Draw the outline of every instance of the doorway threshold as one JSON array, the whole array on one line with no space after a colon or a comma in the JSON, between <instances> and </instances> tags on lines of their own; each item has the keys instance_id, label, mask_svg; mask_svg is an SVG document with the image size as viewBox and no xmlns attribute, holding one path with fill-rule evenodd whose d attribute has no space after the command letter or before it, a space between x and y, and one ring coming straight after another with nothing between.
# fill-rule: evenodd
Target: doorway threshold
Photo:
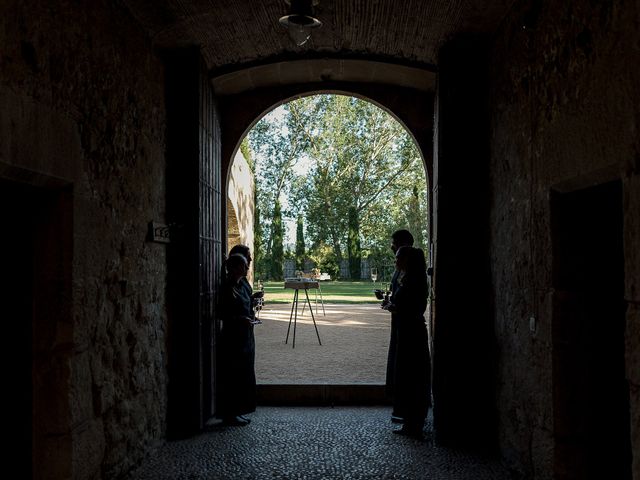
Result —
<instances>
[{"instance_id":1,"label":"doorway threshold","mask_svg":"<svg viewBox=\"0 0 640 480\"><path fill-rule=\"evenodd\" d=\"M377 384L257 384L257 404L265 406L306 406L361 405L389 405L390 401L385 392L385 385Z\"/></svg>"}]
</instances>

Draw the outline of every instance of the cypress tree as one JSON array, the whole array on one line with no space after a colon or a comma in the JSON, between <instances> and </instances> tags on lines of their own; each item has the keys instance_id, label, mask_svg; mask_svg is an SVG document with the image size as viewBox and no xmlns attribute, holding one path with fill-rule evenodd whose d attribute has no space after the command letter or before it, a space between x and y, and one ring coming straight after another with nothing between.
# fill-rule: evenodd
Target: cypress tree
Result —
<instances>
[{"instance_id":1,"label":"cypress tree","mask_svg":"<svg viewBox=\"0 0 640 480\"><path fill-rule=\"evenodd\" d=\"M302 215L299 215L297 220L296 241L295 258L296 256L296 269L304 272L305 262L305 245L304 236L303 219Z\"/></svg>"},{"instance_id":2,"label":"cypress tree","mask_svg":"<svg viewBox=\"0 0 640 480\"><path fill-rule=\"evenodd\" d=\"M254 238L253 255L254 277L256 279L263 279L265 272L263 248L262 242L263 242L262 224L261 224L259 204L257 200L257 188L254 187L254 197L255 201L254 216Z\"/></svg>"},{"instance_id":3,"label":"cypress tree","mask_svg":"<svg viewBox=\"0 0 640 480\"><path fill-rule=\"evenodd\" d=\"M283 275L284 249L283 242L284 231L283 230L281 206L279 200L276 200L274 210L272 225L272 246L270 266L270 278L273 280L283 280Z\"/></svg>"},{"instance_id":4,"label":"cypress tree","mask_svg":"<svg viewBox=\"0 0 640 480\"><path fill-rule=\"evenodd\" d=\"M349 269L351 280L360 280L361 276L361 247L359 233L359 222L358 213L355 207L351 206L348 212L348 236L347 247L349 263Z\"/></svg>"}]
</instances>

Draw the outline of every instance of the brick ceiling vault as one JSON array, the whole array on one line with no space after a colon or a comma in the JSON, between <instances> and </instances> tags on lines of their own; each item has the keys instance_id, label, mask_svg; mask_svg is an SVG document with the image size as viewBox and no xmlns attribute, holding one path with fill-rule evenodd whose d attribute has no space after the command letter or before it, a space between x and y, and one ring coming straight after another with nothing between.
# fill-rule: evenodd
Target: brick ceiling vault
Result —
<instances>
[{"instance_id":1,"label":"brick ceiling vault","mask_svg":"<svg viewBox=\"0 0 640 480\"><path fill-rule=\"evenodd\" d=\"M213 79L219 75L267 64L295 60L348 59L361 62L356 71L362 68L362 61L372 60L378 63L389 63L433 72L438 63L437 52L446 40L460 33L488 33L495 30L514 0L320 0L313 13L324 25L314 31L310 41L299 48L290 39L286 31L278 22L278 18L288 13L288 5L282 0L124 0L131 13L138 20L157 48L172 48L190 45L198 45ZM340 78L347 81L352 78Z\"/></svg>"}]
</instances>

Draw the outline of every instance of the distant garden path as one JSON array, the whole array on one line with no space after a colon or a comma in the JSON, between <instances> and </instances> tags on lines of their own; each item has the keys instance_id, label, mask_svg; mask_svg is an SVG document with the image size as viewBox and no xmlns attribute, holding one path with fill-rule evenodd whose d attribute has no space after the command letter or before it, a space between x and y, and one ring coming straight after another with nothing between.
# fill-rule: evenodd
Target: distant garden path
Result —
<instances>
[{"instance_id":1,"label":"distant garden path","mask_svg":"<svg viewBox=\"0 0 640 480\"><path fill-rule=\"evenodd\" d=\"M259 384L301 384L318 383L322 384L361 383L384 384L390 329L390 314L380 309L379 304L325 304L326 316L322 313L322 307L318 303L318 314L314 312L322 344L319 345L308 307L302 318L298 317L296 333L296 347L292 349L293 322L288 344L284 343L290 316L293 291L287 290L288 304L267 304L259 316L264 323L255 327L256 347L256 375ZM371 282L367 289L371 292Z\"/></svg>"}]
</instances>

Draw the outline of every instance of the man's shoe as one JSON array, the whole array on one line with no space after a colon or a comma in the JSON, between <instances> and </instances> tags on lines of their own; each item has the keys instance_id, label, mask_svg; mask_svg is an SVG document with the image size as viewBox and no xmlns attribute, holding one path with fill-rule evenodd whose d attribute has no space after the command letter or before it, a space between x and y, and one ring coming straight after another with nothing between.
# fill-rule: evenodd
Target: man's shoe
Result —
<instances>
[{"instance_id":1,"label":"man's shoe","mask_svg":"<svg viewBox=\"0 0 640 480\"><path fill-rule=\"evenodd\" d=\"M393 433L409 437L420 440L424 439L423 434L423 430L420 428L412 427L408 427L405 425L400 429L394 430Z\"/></svg>"},{"instance_id":2,"label":"man's shoe","mask_svg":"<svg viewBox=\"0 0 640 480\"><path fill-rule=\"evenodd\" d=\"M393 423L400 424L404 423L404 419L403 418L396 415L392 415L391 418L391 422Z\"/></svg>"},{"instance_id":3,"label":"man's shoe","mask_svg":"<svg viewBox=\"0 0 640 480\"><path fill-rule=\"evenodd\" d=\"M251 419L247 417L246 417L243 415L239 415L238 417L243 420L247 422L247 423L251 423Z\"/></svg>"},{"instance_id":4,"label":"man's shoe","mask_svg":"<svg viewBox=\"0 0 640 480\"><path fill-rule=\"evenodd\" d=\"M249 424L251 422L247 419L243 419L243 418L239 416L234 416L236 417L228 417L223 419L222 423L226 426L245 426Z\"/></svg>"}]
</instances>

